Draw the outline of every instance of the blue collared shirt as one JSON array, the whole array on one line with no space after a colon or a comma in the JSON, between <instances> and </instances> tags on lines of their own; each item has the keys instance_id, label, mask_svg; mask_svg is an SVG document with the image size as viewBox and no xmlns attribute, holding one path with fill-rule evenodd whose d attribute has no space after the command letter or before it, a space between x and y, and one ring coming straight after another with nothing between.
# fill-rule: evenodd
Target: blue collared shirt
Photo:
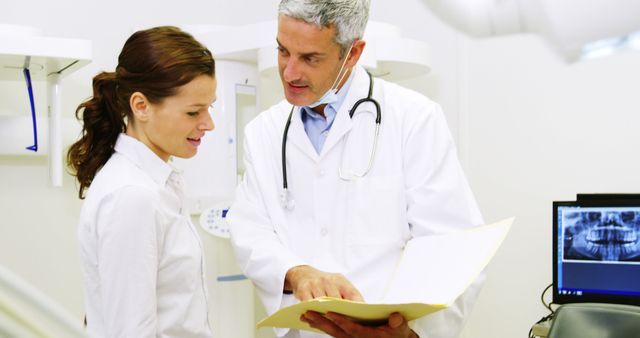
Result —
<instances>
[{"instance_id":1,"label":"blue collared shirt","mask_svg":"<svg viewBox=\"0 0 640 338\"><path fill-rule=\"evenodd\" d=\"M325 106L324 111L325 117L317 113L307 106L302 107L301 112L301 118L304 125L304 129L316 151L319 155L321 151L330 129L349 89L355 71L353 71L341 89L338 91L337 96L338 100L334 103L329 104Z\"/></svg>"}]
</instances>

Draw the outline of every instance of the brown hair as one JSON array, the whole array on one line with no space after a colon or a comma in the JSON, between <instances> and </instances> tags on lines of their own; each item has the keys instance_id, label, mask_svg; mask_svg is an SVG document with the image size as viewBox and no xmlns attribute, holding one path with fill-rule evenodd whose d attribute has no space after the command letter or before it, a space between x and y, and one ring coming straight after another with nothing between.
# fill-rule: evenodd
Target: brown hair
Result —
<instances>
[{"instance_id":1,"label":"brown hair","mask_svg":"<svg viewBox=\"0 0 640 338\"><path fill-rule=\"evenodd\" d=\"M81 138L70 147L67 154L67 163L80 184L79 197L83 200L85 190L89 187L94 177L114 152L115 144L120 133L125 132L127 119L131 119L132 113L129 103L130 96L135 92L140 92L146 96L151 103L159 103L165 98L175 95L179 87L188 83L195 78L201 75L215 76L215 64L211 52L189 34L176 27L162 26L136 32L126 41L120 54L115 72L101 72L93 78L93 97L80 104L76 110L76 117L83 120Z\"/></svg>"}]
</instances>

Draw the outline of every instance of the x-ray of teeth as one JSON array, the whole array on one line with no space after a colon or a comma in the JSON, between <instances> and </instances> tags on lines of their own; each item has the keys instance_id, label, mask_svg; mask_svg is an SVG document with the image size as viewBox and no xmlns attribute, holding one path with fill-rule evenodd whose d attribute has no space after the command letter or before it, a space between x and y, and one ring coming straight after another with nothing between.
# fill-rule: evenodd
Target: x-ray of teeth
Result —
<instances>
[{"instance_id":1,"label":"x-ray of teeth","mask_svg":"<svg viewBox=\"0 0 640 338\"><path fill-rule=\"evenodd\" d=\"M640 243L639 239L640 227L640 210L617 210L596 209L588 211L566 211L562 216L564 232L564 259L580 260L617 261L629 261L640 262Z\"/></svg>"}]
</instances>

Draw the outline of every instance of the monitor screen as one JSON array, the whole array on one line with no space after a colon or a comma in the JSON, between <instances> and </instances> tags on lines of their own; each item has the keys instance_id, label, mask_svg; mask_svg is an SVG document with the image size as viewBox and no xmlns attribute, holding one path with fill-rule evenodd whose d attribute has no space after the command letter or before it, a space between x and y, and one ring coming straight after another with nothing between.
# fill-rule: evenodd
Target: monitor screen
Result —
<instances>
[{"instance_id":1,"label":"monitor screen","mask_svg":"<svg viewBox=\"0 0 640 338\"><path fill-rule=\"evenodd\" d=\"M553 302L559 304L578 302L596 302L640 305L640 199L579 198L575 202L553 202L553 237L554 241L553 260Z\"/></svg>"}]
</instances>

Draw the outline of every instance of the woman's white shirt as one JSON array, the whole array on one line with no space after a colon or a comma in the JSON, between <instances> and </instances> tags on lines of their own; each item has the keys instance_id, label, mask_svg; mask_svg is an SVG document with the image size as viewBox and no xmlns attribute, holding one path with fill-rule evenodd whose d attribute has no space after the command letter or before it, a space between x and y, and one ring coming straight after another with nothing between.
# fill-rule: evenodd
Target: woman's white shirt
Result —
<instances>
[{"instance_id":1,"label":"woman's white shirt","mask_svg":"<svg viewBox=\"0 0 640 338\"><path fill-rule=\"evenodd\" d=\"M204 266L201 242L189 214L185 209L181 173L157 156L144 144L125 134L120 134L115 147L115 152L95 177L88 191L81 213L78 232L85 286L85 303L87 318L87 332L94 337L213 337L209 326L204 274Z\"/></svg>"}]
</instances>

